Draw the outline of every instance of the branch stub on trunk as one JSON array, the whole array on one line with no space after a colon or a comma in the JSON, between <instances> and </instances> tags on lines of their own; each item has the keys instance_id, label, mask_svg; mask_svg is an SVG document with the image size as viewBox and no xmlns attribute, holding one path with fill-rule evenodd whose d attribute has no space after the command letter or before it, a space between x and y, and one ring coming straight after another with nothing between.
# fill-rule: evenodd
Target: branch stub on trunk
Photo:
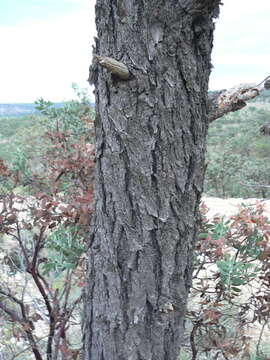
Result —
<instances>
[{"instance_id":1,"label":"branch stub on trunk","mask_svg":"<svg viewBox=\"0 0 270 360\"><path fill-rule=\"evenodd\" d=\"M114 75L120 79L124 80L128 80L130 76L130 73L126 65L110 57L106 57L97 55L93 55L94 60L100 65L105 68Z\"/></svg>"}]
</instances>

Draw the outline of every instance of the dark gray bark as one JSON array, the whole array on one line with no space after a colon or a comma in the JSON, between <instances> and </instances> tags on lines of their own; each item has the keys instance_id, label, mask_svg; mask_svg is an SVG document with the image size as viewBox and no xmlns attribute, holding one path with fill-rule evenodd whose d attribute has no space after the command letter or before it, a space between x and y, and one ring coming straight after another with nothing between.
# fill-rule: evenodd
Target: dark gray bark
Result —
<instances>
[{"instance_id":1,"label":"dark gray bark","mask_svg":"<svg viewBox=\"0 0 270 360\"><path fill-rule=\"evenodd\" d=\"M205 142L208 123L207 106L208 80L211 66L210 61L214 26L212 19L218 12L218 0L96 0L96 20L98 36L94 53L100 56L111 57L127 66L131 74L128 80L121 79L96 63L91 69L91 79L96 85L96 155L95 214L88 266L84 325L85 349L85 360L176 360L179 352L188 293L191 283L193 246L196 232L197 212L203 185Z\"/></svg>"}]
</instances>

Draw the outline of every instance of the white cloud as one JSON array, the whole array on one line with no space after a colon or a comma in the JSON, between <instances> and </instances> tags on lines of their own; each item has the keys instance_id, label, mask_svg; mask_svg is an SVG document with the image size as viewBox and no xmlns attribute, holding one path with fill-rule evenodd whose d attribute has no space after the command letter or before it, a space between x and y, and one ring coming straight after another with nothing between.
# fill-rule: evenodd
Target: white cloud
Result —
<instances>
[{"instance_id":1,"label":"white cloud","mask_svg":"<svg viewBox=\"0 0 270 360\"><path fill-rule=\"evenodd\" d=\"M259 82L270 73L270 48L269 44L270 32L269 22L270 4L270 0L261 0L256 3L252 0L225 0L224 4L221 8L220 18L216 24L214 47L212 58L214 69L211 75L210 82L210 88L228 88L238 83L249 82Z\"/></svg>"},{"instance_id":2,"label":"white cloud","mask_svg":"<svg viewBox=\"0 0 270 360\"><path fill-rule=\"evenodd\" d=\"M270 70L269 68L270 60L270 53L260 54L255 54L249 53L251 54L236 53L232 52L228 54L217 54L212 58L213 62L219 65L238 65L245 66L250 65L255 68L258 67L261 71L262 67L266 70L265 71Z\"/></svg>"},{"instance_id":3,"label":"white cloud","mask_svg":"<svg viewBox=\"0 0 270 360\"><path fill-rule=\"evenodd\" d=\"M60 0L66 3L76 3L81 10L58 19L37 23L34 18L29 24L9 27L0 26L0 47L1 51L0 62L0 102L33 102L36 98L41 96L49 100L58 101L72 97L73 93L70 87L72 82L76 82L81 86L87 87L88 70L91 60L92 49L91 44L95 32L94 13L94 6L95 0ZM224 0L224 4L221 8L221 13L216 25L215 44L212 59L214 67L210 81L210 88L226 88L241 82L258 82L270 73L270 29L269 22L270 0L260 0L257 4L252 0Z\"/></svg>"},{"instance_id":4,"label":"white cloud","mask_svg":"<svg viewBox=\"0 0 270 360\"><path fill-rule=\"evenodd\" d=\"M95 29L93 8L84 11L55 20L38 23L33 22L27 25L14 26L10 27L0 27L0 44L1 48L0 65L0 79L1 83L0 94L0 102L33 102L36 98L41 96L49 100L58 101L72 97L71 82L77 82L80 86L87 87L88 68L91 61L91 57L92 49L91 45Z\"/></svg>"}]
</instances>

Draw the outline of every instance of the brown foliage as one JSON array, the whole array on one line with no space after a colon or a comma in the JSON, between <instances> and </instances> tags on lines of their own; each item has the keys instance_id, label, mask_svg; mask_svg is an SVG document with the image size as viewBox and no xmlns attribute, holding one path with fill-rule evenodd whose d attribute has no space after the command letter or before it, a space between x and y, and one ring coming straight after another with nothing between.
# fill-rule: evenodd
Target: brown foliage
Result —
<instances>
[{"instance_id":1,"label":"brown foliage","mask_svg":"<svg viewBox=\"0 0 270 360\"><path fill-rule=\"evenodd\" d=\"M13 184L9 192L1 196L0 209L0 232L10 236L14 241L13 249L3 257L3 266L8 266L13 275L18 272L27 272L30 280L35 286L38 291L37 296L43 303L42 308L44 313L31 305L27 304L22 294L21 298L8 284L7 286L4 281L0 283L0 310L14 326L13 334L16 339L23 340L27 342L35 358L39 360L57 358L60 351L66 359L78 359L80 348L74 349L68 339L68 330L73 322L72 318L75 311L83 298L81 293L74 298L72 294L72 287L82 288L84 281L84 253L87 248L87 239L93 207L93 174L95 162L94 145L86 142L85 138L79 138L76 143L72 142L70 132L62 132L58 130L46 132L45 136L50 145L43 156L38 174L31 169L31 163L28 170L31 174L31 180L26 184L21 171L12 171L0 158L0 179L3 184L7 182ZM51 250L55 255L59 249L59 255L66 256L60 266L62 283L61 288L53 286L53 269L44 271L44 266L49 266ZM65 248L66 243L49 245L51 234L60 227L71 233L72 246ZM35 332L35 324L46 316L49 320L45 352ZM31 195L15 195L18 184L28 187Z\"/></svg>"}]
</instances>

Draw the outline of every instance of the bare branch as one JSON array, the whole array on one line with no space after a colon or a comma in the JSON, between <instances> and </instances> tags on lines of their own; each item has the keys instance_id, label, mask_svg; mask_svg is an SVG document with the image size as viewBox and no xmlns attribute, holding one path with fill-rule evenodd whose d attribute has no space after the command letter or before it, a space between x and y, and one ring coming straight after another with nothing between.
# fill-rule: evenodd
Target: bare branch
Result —
<instances>
[{"instance_id":1,"label":"bare branch","mask_svg":"<svg viewBox=\"0 0 270 360\"><path fill-rule=\"evenodd\" d=\"M9 293L2 289L0 289L0 294L1 294L10 299L14 302L21 306L23 305L23 302L14 296L10 293Z\"/></svg>"},{"instance_id":2,"label":"bare branch","mask_svg":"<svg viewBox=\"0 0 270 360\"><path fill-rule=\"evenodd\" d=\"M221 117L227 113L236 111L241 109L247 105L246 102L258 96L262 90L270 88L270 75L263 80L263 81L258 84L241 84L232 88L228 90L223 90L215 92L209 95L208 104L208 113L209 123Z\"/></svg>"},{"instance_id":3,"label":"bare branch","mask_svg":"<svg viewBox=\"0 0 270 360\"><path fill-rule=\"evenodd\" d=\"M260 348L262 340L263 333L266 325L267 325L268 321L268 318L267 318L262 326L260 333L258 342L256 346L256 356L259 356L260 354Z\"/></svg>"},{"instance_id":4,"label":"bare branch","mask_svg":"<svg viewBox=\"0 0 270 360\"><path fill-rule=\"evenodd\" d=\"M19 352L13 355L11 360L15 360L16 359L18 360L18 356L19 356L24 353L30 350L31 348L30 344L29 346L28 346ZM40 342L44 340L45 339L47 339L47 335L37 340L37 342Z\"/></svg>"},{"instance_id":5,"label":"bare branch","mask_svg":"<svg viewBox=\"0 0 270 360\"><path fill-rule=\"evenodd\" d=\"M260 127L260 131L261 135L266 136L270 136L270 123L267 123L265 124Z\"/></svg>"},{"instance_id":6,"label":"bare branch","mask_svg":"<svg viewBox=\"0 0 270 360\"><path fill-rule=\"evenodd\" d=\"M49 359L52 355L52 350L53 352L52 346L55 330L55 315L49 298L48 295L45 290L43 285L40 280L38 273L37 274L36 269L32 268L30 272L35 283L39 291L42 296L46 306L48 313L50 322L49 325L49 333L47 347L47 355Z\"/></svg>"},{"instance_id":7,"label":"bare branch","mask_svg":"<svg viewBox=\"0 0 270 360\"><path fill-rule=\"evenodd\" d=\"M259 90L253 87L249 84L242 84L228 90L223 90L210 94L208 106L209 106L209 110L208 114L209 122L211 122L221 117L227 113L237 111L241 109L247 105L246 101L254 98L259 95Z\"/></svg>"},{"instance_id":8,"label":"bare branch","mask_svg":"<svg viewBox=\"0 0 270 360\"><path fill-rule=\"evenodd\" d=\"M0 309L11 317L12 321L15 322L22 323L23 321L23 320L16 311L15 311L8 307L2 302L0 300Z\"/></svg>"},{"instance_id":9,"label":"bare branch","mask_svg":"<svg viewBox=\"0 0 270 360\"><path fill-rule=\"evenodd\" d=\"M45 225L44 227L43 225L40 230L40 232L36 242L34 252L32 261L31 266L34 269L36 269L38 257L41 249L43 245L43 240L44 242L43 236L46 229Z\"/></svg>"},{"instance_id":10,"label":"bare branch","mask_svg":"<svg viewBox=\"0 0 270 360\"><path fill-rule=\"evenodd\" d=\"M34 328L33 324L31 320L27 319L27 315L25 311L25 306L23 302L19 300L11 294L8 293L2 290L1 289L1 294L2 294L14 302L20 305L22 317L14 310L5 305L3 302L0 302L0 307L4 312L10 316L13 322L16 322L20 324L27 337L29 343L34 355L36 360L42 360L42 357L40 353L35 339L32 332Z\"/></svg>"}]
</instances>

